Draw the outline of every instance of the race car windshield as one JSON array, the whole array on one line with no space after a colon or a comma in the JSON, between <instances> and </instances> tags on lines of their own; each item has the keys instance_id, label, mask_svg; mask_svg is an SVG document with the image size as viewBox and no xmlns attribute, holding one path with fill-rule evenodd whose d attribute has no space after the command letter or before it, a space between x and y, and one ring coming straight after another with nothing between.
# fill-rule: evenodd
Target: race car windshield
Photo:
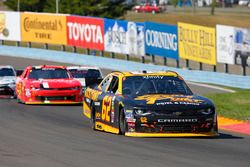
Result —
<instances>
[{"instance_id":1,"label":"race car windshield","mask_svg":"<svg viewBox=\"0 0 250 167\"><path fill-rule=\"evenodd\" d=\"M0 77L9 76L15 76L15 74L13 70L9 68L4 68L0 69Z\"/></svg>"},{"instance_id":2,"label":"race car windshield","mask_svg":"<svg viewBox=\"0 0 250 167\"><path fill-rule=\"evenodd\" d=\"M193 93L185 83L185 82L177 77L163 76L134 76L132 77L126 77L123 81L122 86L123 84L122 89L123 95L140 96L140 95L151 94L175 94L188 95L192 95Z\"/></svg>"},{"instance_id":3,"label":"race car windshield","mask_svg":"<svg viewBox=\"0 0 250 167\"><path fill-rule=\"evenodd\" d=\"M69 70L71 74L73 77L74 78L101 78L101 75L99 70L94 69L82 70L75 69L71 69Z\"/></svg>"},{"instance_id":4,"label":"race car windshield","mask_svg":"<svg viewBox=\"0 0 250 167\"><path fill-rule=\"evenodd\" d=\"M43 79L65 79L69 78L69 75L67 70L59 68L45 68L41 69L33 69L31 70L29 75L28 78L31 79L36 79L34 80Z\"/></svg>"}]
</instances>

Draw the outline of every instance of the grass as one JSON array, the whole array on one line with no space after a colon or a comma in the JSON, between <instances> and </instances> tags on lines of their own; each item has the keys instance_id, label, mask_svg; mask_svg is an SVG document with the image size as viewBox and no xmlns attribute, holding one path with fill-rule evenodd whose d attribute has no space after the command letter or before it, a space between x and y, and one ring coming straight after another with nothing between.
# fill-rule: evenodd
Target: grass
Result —
<instances>
[{"instance_id":1,"label":"grass","mask_svg":"<svg viewBox=\"0 0 250 167\"><path fill-rule=\"evenodd\" d=\"M237 91L234 93L230 93L210 94L205 96L213 100L216 106L218 115L223 116L229 118L237 119L239 120L250 121L250 90L235 89L233 89Z\"/></svg>"},{"instance_id":2,"label":"grass","mask_svg":"<svg viewBox=\"0 0 250 167\"><path fill-rule=\"evenodd\" d=\"M240 27L250 27L250 13L244 13L222 12L218 12L214 15L210 15L209 12L198 12L194 13L185 11L175 12L177 11L171 11L173 12L169 12L157 14L153 15L149 13L142 13L128 12L126 16L125 17L126 20L143 22L145 21L149 21L163 23L168 24L177 25L177 22L183 22L200 25L211 27L215 27L216 25L217 24L228 25Z\"/></svg>"}]
</instances>

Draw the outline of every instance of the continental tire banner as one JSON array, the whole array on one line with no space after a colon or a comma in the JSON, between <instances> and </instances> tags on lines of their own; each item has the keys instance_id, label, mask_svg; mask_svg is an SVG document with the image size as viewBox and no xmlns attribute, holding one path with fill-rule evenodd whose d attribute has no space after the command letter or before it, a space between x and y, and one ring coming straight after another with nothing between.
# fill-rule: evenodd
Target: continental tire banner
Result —
<instances>
[{"instance_id":1,"label":"continental tire banner","mask_svg":"<svg viewBox=\"0 0 250 167\"><path fill-rule=\"evenodd\" d=\"M0 40L4 40L19 41L21 40L20 20L20 13L16 12L4 12L0 11Z\"/></svg>"},{"instance_id":2,"label":"continental tire banner","mask_svg":"<svg viewBox=\"0 0 250 167\"><path fill-rule=\"evenodd\" d=\"M127 32L127 28L128 22L126 21L115 20L109 19L104 19L104 30L105 36L104 34L105 44L104 42L105 47L105 51L117 53L128 54L128 44L127 46L128 41L126 36Z\"/></svg>"},{"instance_id":3,"label":"continental tire banner","mask_svg":"<svg viewBox=\"0 0 250 167\"><path fill-rule=\"evenodd\" d=\"M99 18L88 17L72 16L67 16L67 44L73 46L77 46L85 48L93 49L98 50L104 50L104 20Z\"/></svg>"},{"instance_id":4,"label":"continental tire banner","mask_svg":"<svg viewBox=\"0 0 250 167\"><path fill-rule=\"evenodd\" d=\"M148 55L149 54L157 55L174 59L178 60L178 45L177 30L177 26L173 26L162 24L150 22L145 22L145 51Z\"/></svg>"},{"instance_id":5,"label":"continental tire banner","mask_svg":"<svg viewBox=\"0 0 250 167\"><path fill-rule=\"evenodd\" d=\"M66 33L66 15L59 15L43 13L21 13L21 31L22 41L31 42L45 43L52 44L60 44L65 45L67 44Z\"/></svg>"},{"instance_id":6,"label":"continental tire banner","mask_svg":"<svg viewBox=\"0 0 250 167\"><path fill-rule=\"evenodd\" d=\"M215 28L211 28L202 26L195 25L183 23L178 23L178 36L179 54L180 58L187 59L207 64L216 65L216 44L215 37L216 39L215 32Z\"/></svg>"}]
</instances>

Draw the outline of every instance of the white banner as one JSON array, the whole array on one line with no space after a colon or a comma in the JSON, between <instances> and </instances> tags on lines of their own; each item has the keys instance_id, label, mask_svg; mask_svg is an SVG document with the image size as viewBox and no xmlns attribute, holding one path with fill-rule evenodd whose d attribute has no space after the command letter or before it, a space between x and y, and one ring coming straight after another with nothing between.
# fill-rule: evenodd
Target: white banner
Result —
<instances>
[{"instance_id":1,"label":"white banner","mask_svg":"<svg viewBox=\"0 0 250 167\"><path fill-rule=\"evenodd\" d=\"M4 40L19 41L21 40L20 21L20 13L16 12L6 12L0 11L0 40Z\"/></svg>"},{"instance_id":2,"label":"white banner","mask_svg":"<svg viewBox=\"0 0 250 167\"><path fill-rule=\"evenodd\" d=\"M145 54L144 34L144 25L143 23L129 22L128 21L127 28L127 33L126 37L128 42L128 50L129 54L137 56L144 56Z\"/></svg>"},{"instance_id":3,"label":"white banner","mask_svg":"<svg viewBox=\"0 0 250 167\"><path fill-rule=\"evenodd\" d=\"M222 63L231 64L235 64L234 59L235 52L235 48L234 37L235 39L234 32L234 27L221 25L217 25L216 27L217 47L217 62Z\"/></svg>"}]
</instances>

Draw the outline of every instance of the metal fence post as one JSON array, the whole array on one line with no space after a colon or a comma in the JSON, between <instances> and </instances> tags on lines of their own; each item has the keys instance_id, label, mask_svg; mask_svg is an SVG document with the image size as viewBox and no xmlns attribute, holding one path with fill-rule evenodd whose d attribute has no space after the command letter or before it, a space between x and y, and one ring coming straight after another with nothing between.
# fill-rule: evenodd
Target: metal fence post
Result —
<instances>
[{"instance_id":1,"label":"metal fence post","mask_svg":"<svg viewBox=\"0 0 250 167\"><path fill-rule=\"evenodd\" d=\"M113 52L111 52L110 55L113 60L115 57L115 53Z\"/></svg>"},{"instance_id":2,"label":"metal fence post","mask_svg":"<svg viewBox=\"0 0 250 167\"><path fill-rule=\"evenodd\" d=\"M190 69L189 68L190 64L188 59L186 59L186 68Z\"/></svg>"},{"instance_id":3,"label":"metal fence post","mask_svg":"<svg viewBox=\"0 0 250 167\"><path fill-rule=\"evenodd\" d=\"M61 51L65 51L66 49L65 45L61 45Z\"/></svg>"},{"instance_id":4,"label":"metal fence post","mask_svg":"<svg viewBox=\"0 0 250 167\"><path fill-rule=\"evenodd\" d=\"M104 57L104 51L100 51L100 56L103 57Z\"/></svg>"},{"instance_id":5,"label":"metal fence post","mask_svg":"<svg viewBox=\"0 0 250 167\"><path fill-rule=\"evenodd\" d=\"M48 50L48 44L46 42L44 45L44 49Z\"/></svg>"},{"instance_id":6,"label":"metal fence post","mask_svg":"<svg viewBox=\"0 0 250 167\"><path fill-rule=\"evenodd\" d=\"M164 61L164 65L167 66L167 58L165 57L163 57Z\"/></svg>"},{"instance_id":7,"label":"metal fence post","mask_svg":"<svg viewBox=\"0 0 250 167\"><path fill-rule=\"evenodd\" d=\"M126 60L129 61L130 57L129 58L129 54L126 54Z\"/></svg>"},{"instance_id":8,"label":"metal fence post","mask_svg":"<svg viewBox=\"0 0 250 167\"><path fill-rule=\"evenodd\" d=\"M90 49L87 49L87 55L90 55Z\"/></svg>"},{"instance_id":9,"label":"metal fence post","mask_svg":"<svg viewBox=\"0 0 250 167\"><path fill-rule=\"evenodd\" d=\"M76 53L77 51L77 50L76 46L73 46L72 49L73 49L73 53Z\"/></svg>"},{"instance_id":10,"label":"metal fence post","mask_svg":"<svg viewBox=\"0 0 250 167\"><path fill-rule=\"evenodd\" d=\"M227 73L229 72L228 65L229 64L224 64L224 68L226 74Z\"/></svg>"},{"instance_id":11,"label":"metal fence post","mask_svg":"<svg viewBox=\"0 0 250 167\"><path fill-rule=\"evenodd\" d=\"M179 68L180 67L179 62L179 60L176 60L176 67Z\"/></svg>"},{"instance_id":12,"label":"metal fence post","mask_svg":"<svg viewBox=\"0 0 250 167\"><path fill-rule=\"evenodd\" d=\"M202 71L203 69L203 65L200 61L199 63L199 70Z\"/></svg>"},{"instance_id":13,"label":"metal fence post","mask_svg":"<svg viewBox=\"0 0 250 167\"><path fill-rule=\"evenodd\" d=\"M31 42L28 42L27 45L28 48L31 48L32 47Z\"/></svg>"},{"instance_id":14,"label":"metal fence post","mask_svg":"<svg viewBox=\"0 0 250 167\"><path fill-rule=\"evenodd\" d=\"M152 63L155 64L155 55L152 54L151 56L152 60Z\"/></svg>"},{"instance_id":15,"label":"metal fence post","mask_svg":"<svg viewBox=\"0 0 250 167\"><path fill-rule=\"evenodd\" d=\"M17 41L16 44L17 47L21 46L20 45L20 41Z\"/></svg>"},{"instance_id":16,"label":"metal fence post","mask_svg":"<svg viewBox=\"0 0 250 167\"><path fill-rule=\"evenodd\" d=\"M213 71L216 72L217 70L217 68L215 64L213 67Z\"/></svg>"},{"instance_id":17,"label":"metal fence post","mask_svg":"<svg viewBox=\"0 0 250 167\"><path fill-rule=\"evenodd\" d=\"M144 63L145 63L145 57L143 56L141 56L141 62Z\"/></svg>"}]
</instances>

